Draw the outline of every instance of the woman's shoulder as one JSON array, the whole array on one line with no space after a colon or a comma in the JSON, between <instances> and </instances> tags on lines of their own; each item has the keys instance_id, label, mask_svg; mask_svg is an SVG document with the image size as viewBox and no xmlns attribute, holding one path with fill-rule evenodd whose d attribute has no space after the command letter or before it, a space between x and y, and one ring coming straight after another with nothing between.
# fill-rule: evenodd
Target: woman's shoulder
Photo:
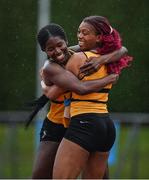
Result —
<instances>
[{"instance_id":1,"label":"woman's shoulder","mask_svg":"<svg viewBox=\"0 0 149 180\"><path fill-rule=\"evenodd\" d=\"M85 63L86 59L86 57L83 52L76 52L78 53L74 53L69 60L66 66L66 69L70 71L74 74L77 75L81 66Z\"/></svg>"},{"instance_id":2,"label":"woman's shoulder","mask_svg":"<svg viewBox=\"0 0 149 180\"><path fill-rule=\"evenodd\" d=\"M82 52L78 52L74 53L74 58L85 59L86 58L86 54L85 56L84 52L80 51Z\"/></svg>"},{"instance_id":3,"label":"woman's shoulder","mask_svg":"<svg viewBox=\"0 0 149 180\"><path fill-rule=\"evenodd\" d=\"M46 60L43 66L43 71L46 73L51 74L55 73L54 74L58 71L62 69L63 69L59 64L51 62L48 60Z\"/></svg>"},{"instance_id":4,"label":"woman's shoulder","mask_svg":"<svg viewBox=\"0 0 149 180\"><path fill-rule=\"evenodd\" d=\"M68 64L77 64L80 63L78 64L82 63L81 64L85 62L86 58L85 54L82 52L78 52L74 53L71 57L68 62Z\"/></svg>"}]
</instances>

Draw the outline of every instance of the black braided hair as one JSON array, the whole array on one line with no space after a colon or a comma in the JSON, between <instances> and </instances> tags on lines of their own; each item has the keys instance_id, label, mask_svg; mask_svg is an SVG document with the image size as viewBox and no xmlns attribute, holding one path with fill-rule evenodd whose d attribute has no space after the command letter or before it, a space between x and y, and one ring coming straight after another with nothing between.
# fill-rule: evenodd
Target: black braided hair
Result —
<instances>
[{"instance_id":1,"label":"black braided hair","mask_svg":"<svg viewBox=\"0 0 149 180\"><path fill-rule=\"evenodd\" d=\"M47 25L40 29L39 33L37 35L37 39L42 51L45 51L46 43L49 38L55 36L53 37L58 36L63 39L66 43L68 42L67 39L66 34L63 28L59 25L54 23L49 23L51 24Z\"/></svg>"}]
</instances>

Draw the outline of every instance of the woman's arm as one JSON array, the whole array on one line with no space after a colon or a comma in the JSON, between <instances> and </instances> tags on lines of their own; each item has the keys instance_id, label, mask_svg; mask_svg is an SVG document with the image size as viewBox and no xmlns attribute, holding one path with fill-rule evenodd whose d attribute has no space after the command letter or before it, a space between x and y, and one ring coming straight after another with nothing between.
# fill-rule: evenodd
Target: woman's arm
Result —
<instances>
[{"instance_id":1,"label":"woman's arm","mask_svg":"<svg viewBox=\"0 0 149 180\"><path fill-rule=\"evenodd\" d=\"M101 57L90 57L84 65L80 67L80 72L82 73L86 73L88 75L93 73L97 71L98 71L98 70L102 65L118 61L119 60L127 54L128 50L124 47L122 47L122 48L111 53L104 55L99 56Z\"/></svg>"},{"instance_id":2,"label":"woman's arm","mask_svg":"<svg viewBox=\"0 0 149 180\"><path fill-rule=\"evenodd\" d=\"M74 92L81 95L90 94L88 93L96 92L103 88L107 85L111 83L115 83L117 81L119 76L116 74L112 74L98 80L85 81L85 82L80 83L80 81L79 80L74 82L75 81L71 82L72 85L69 84L70 81L67 78L68 82L68 83L63 86L67 88L67 90ZM54 100L60 96L62 94L66 92L66 89L63 89L57 86L58 85L47 86L44 84L45 87L44 88L42 87L43 92L49 99ZM70 77L70 76L68 77L72 80ZM57 84L59 84L58 82Z\"/></svg>"},{"instance_id":3,"label":"woman's arm","mask_svg":"<svg viewBox=\"0 0 149 180\"><path fill-rule=\"evenodd\" d=\"M54 100L60 96L61 94L65 93L65 90L61 88L57 87L59 86L54 85L50 86L46 86L43 80L42 79L41 84L42 90L44 95L49 98L49 99Z\"/></svg>"},{"instance_id":4,"label":"woman's arm","mask_svg":"<svg viewBox=\"0 0 149 180\"><path fill-rule=\"evenodd\" d=\"M53 87L48 94L49 99L53 99L57 97L57 94L63 93L68 90L76 93L82 95L87 94L92 92L96 92L98 91L108 84L113 83L117 80L118 76L117 74L112 74L103 78L97 80L87 81L81 82L74 74L78 73L76 72L71 73L71 72L63 68L58 65L53 63L44 68L43 69L43 81L46 77L46 81L45 83L47 86L46 82L50 82L51 82L57 86L53 86ZM77 62L80 63L80 58L79 60L78 56L73 56L69 63L68 69L73 71L78 68L74 68L74 65L77 66ZM71 66L71 62L73 62L72 64Z\"/></svg>"}]
</instances>

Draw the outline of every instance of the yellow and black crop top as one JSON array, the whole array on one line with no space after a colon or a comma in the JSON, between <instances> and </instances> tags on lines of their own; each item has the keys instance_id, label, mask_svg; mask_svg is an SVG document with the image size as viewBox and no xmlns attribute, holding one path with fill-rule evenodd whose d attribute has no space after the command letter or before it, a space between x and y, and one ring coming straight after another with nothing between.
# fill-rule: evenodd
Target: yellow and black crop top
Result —
<instances>
[{"instance_id":1,"label":"yellow and black crop top","mask_svg":"<svg viewBox=\"0 0 149 180\"><path fill-rule=\"evenodd\" d=\"M64 117L64 113L65 107L64 102L65 98L68 98L69 100L70 96L70 92L69 92L67 93L66 93L60 96L55 101L51 101L50 110L47 115L47 118L51 121L58 124L62 124L65 126L63 127L68 127L69 123L69 119Z\"/></svg>"},{"instance_id":2,"label":"yellow and black crop top","mask_svg":"<svg viewBox=\"0 0 149 180\"><path fill-rule=\"evenodd\" d=\"M71 117L79 114L88 113L108 113L107 107L108 95L110 90L112 86L112 84L106 85L103 89L99 90L99 92L87 94L88 95L79 95L73 92L72 94L71 107ZM107 74L107 69L106 65L102 65L102 67L96 72L95 73L88 76L85 76L82 80L82 81L93 80L105 77ZM90 52L84 52L85 54L88 58L92 56L97 57L100 55L95 53L88 51Z\"/></svg>"}]
</instances>

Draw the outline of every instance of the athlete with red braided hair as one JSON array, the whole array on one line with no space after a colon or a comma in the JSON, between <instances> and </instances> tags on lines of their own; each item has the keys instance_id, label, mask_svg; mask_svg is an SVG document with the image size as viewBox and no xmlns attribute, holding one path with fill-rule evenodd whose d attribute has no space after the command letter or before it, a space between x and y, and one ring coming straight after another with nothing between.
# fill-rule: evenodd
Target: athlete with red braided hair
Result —
<instances>
[{"instance_id":1,"label":"athlete with red braided hair","mask_svg":"<svg viewBox=\"0 0 149 180\"><path fill-rule=\"evenodd\" d=\"M113 145L115 140L115 128L113 122L109 117L107 106L109 92L112 86L113 85L109 84L100 91L86 95L79 95L73 92L72 94L71 107L71 119L69 128L66 132L64 137L61 142L56 155L53 172L53 178L59 179L60 178L68 179L70 178L75 179L83 169L83 177L88 178L103 178L104 173L106 168L109 152ZM89 52L84 52L88 58L94 56L98 56L102 54L106 54L114 51L121 48L121 39L118 32L112 28L110 24L106 18L99 16L91 16L84 19L80 25L78 32L78 39L81 50ZM109 73L120 73L123 68L127 67L132 60L132 57L127 56L123 58L118 62L106 65L102 65L100 69L95 73L91 75L83 77L83 81L96 79L100 77L103 77ZM69 62L67 68L71 71L77 76L78 75L80 66L86 62L77 62L77 58L76 61ZM86 64L86 69L88 66Z\"/></svg>"},{"instance_id":2,"label":"athlete with red braided hair","mask_svg":"<svg viewBox=\"0 0 149 180\"><path fill-rule=\"evenodd\" d=\"M117 30L111 27L110 23L109 22L106 17L100 16L88 16L90 17L86 17L83 21L85 23L87 23L91 25L95 28L96 32L97 35L101 35L99 37L100 41L98 45L95 50L95 52L101 54L99 55L104 55L112 52L121 48L122 46L121 38ZM134 59L133 58L129 56L124 56L126 57L122 57L119 61L109 63L107 66L108 68L108 73L116 73L120 74L122 69L129 66L130 62ZM81 44L79 44L81 49L82 51L83 49L83 48ZM81 38L80 36L80 40L81 42Z\"/></svg>"}]
</instances>

